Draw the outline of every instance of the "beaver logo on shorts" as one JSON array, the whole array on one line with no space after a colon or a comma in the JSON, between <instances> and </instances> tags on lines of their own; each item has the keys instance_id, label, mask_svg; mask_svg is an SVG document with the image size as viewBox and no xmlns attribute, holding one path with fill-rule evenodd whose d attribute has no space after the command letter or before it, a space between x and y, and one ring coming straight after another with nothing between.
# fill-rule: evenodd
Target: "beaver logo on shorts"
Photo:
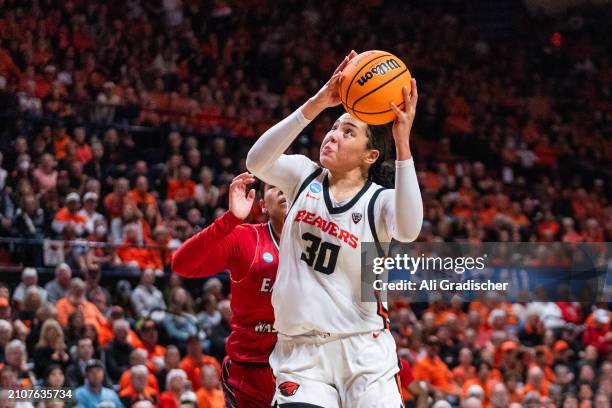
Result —
<instances>
[{"instance_id":1,"label":"beaver logo on shorts","mask_svg":"<svg viewBox=\"0 0 612 408\"><path fill-rule=\"evenodd\" d=\"M299 384L289 381L288 381L281 383L278 387L281 392L283 396L288 396L286 397L292 396L295 394L300 386Z\"/></svg>"}]
</instances>

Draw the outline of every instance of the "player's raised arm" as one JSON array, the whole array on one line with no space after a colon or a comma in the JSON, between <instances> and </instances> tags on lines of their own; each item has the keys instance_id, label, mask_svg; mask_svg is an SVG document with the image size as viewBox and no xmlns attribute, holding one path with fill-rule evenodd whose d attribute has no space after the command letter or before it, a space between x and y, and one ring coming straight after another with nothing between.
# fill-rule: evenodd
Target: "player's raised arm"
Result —
<instances>
[{"instance_id":1,"label":"player's raised arm","mask_svg":"<svg viewBox=\"0 0 612 408\"><path fill-rule=\"evenodd\" d=\"M405 102L403 110L392 103L392 107L397 117L393 124L392 130L396 151L396 165L395 190L390 190L381 196L381 203L383 207L384 220L387 225L387 229L392 237L403 242L412 242L419 236L423 219L423 204L413 159L410 148L410 134L415 115L418 96L416 80L412 78L410 93L406 87L403 89Z\"/></svg>"},{"instance_id":2,"label":"player's raised arm","mask_svg":"<svg viewBox=\"0 0 612 408\"><path fill-rule=\"evenodd\" d=\"M250 172L267 183L278 187L286 194L290 193L306 172L311 172L312 162L305 157L296 155L291 156L283 154L303 129L319 114L327 108L341 104L338 90L342 70L357 53L353 50L339 65L330 79L316 94L297 110L264 133L255 143L247 155L246 165Z\"/></svg>"},{"instance_id":3,"label":"player's raised arm","mask_svg":"<svg viewBox=\"0 0 612 408\"><path fill-rule=\"evenodd\" d=\"M234 235L235 229L249 214L255 198L255 189L247 190L247 186L253 183L256 179L250 174L245 172L234 178L229 189L229 206L230 210L205 229L188 239L175 253L172 260L172 270L180 275L187 277L199 277L210 276L229 268L238 246L238 241Z\"/></svg>"}]
</instances>

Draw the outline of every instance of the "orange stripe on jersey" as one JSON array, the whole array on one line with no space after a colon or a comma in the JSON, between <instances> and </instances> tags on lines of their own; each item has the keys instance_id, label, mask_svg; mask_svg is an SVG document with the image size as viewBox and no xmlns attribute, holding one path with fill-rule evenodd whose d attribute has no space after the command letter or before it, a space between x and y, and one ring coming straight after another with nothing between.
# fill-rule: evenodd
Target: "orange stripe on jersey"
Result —
<instances>
[{"instance_id":1,"label":"orange stripe on jersey","mask_svg":"<svg viewBox=\"0 0 612 408\"><path fill-rule=\"evenodd\" d=\"M386 308L385 308L380 296L380 291L375 289L374 291L377 302L377 313L383 320L383 328L385 329L389 329L390 325L389 314Z\"/></svg>"}]
</instances>

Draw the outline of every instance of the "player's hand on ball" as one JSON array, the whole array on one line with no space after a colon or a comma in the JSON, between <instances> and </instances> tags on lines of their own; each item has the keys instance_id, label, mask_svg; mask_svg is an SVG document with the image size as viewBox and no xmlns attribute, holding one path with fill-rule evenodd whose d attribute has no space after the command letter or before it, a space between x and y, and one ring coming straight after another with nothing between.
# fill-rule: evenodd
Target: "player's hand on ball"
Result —
<instances>
[{"instance_id":1,"label":"player's hand on ball","mask_svg":"<svg viewBox=\"0 0 612 408\"><path fill-rule=\"evenodd\" d=\"M248 186L255 181L255 177L251 174L247 172L244 172L233 179L233 180L229 188L229 208L233 215L242 220L246 219L250 212L255 198L255 190L253 189L248 190Z\"/></svg>"},{"instance_id":2,"label":"player's hand on ball","mask_svg":"<svg viewBox=\"0 0 612 408\"><path fill-rule=\"evenodd\" d=\"M352 50L341 62L334 72L332 76L313 98L314 101L323 109L339 105L341 102L339 93L340 81L342 72L351 59L357 55L356 51Z\"/></svg>"},{"instance_id":3,"label":"player's hand on ball","mask_svg":"<svg viewBox=\"0 0 612 408\"><path fill-rule=\"evenodd\" d=\"M416 81L413 77L411 80L411 89L409 92L407 87L403 87L404 102L404 108L400 109L395 103L391 102L391 107L394 111L397 117L393 123L392 130L397 152L397 160L408 160L411 156L409 142L411 130L415 116L418 97L418 93Z\"/></svg>"}]
</instances>

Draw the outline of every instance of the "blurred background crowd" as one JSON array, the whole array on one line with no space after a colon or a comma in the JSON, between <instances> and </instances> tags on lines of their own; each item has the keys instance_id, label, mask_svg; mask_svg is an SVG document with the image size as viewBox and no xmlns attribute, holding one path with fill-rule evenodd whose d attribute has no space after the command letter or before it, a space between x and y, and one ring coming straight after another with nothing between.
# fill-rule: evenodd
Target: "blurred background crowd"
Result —
<instances>
[{"instance_id":1,"label":"blurred background crowd","mask_svg":"<svg viewBox=\"0 0 612 408\"><path fill-rule=\"evenodd\" d=\"M228 181L245 169L244 158L255 138L314 94L349 50L386 49L403 59L419 82L419 107L411 141L424 201L425 219L419 242L602 242L612 240L612 165L612 43L609 34L610 6L582 6L552 17L530 15L520 1L435 1L411 3L386 0L343 1L193 0L110 1L0 0L0 266L0 388L31 384L78 387L80 404L93 404L85 378L128 407L141 398L161 407L182 405L223 406L218 382L230 315L227 274L186 286L170 269L172 250L226 211ZM609 305L562 302L511 304L494 294L478 302L391 303L391 316L402 364L403 385L424 380L434 391L430 405L459 404L466 407L508 407L513 403L531 407L609 407L612 390L612 338ZM329 110L308 127L291 148L317 161L319 144L341 110ZM251 222L264 220L255 207ZM406 401L417 402L405 389Z\"/></svg>"}]
</instances>

